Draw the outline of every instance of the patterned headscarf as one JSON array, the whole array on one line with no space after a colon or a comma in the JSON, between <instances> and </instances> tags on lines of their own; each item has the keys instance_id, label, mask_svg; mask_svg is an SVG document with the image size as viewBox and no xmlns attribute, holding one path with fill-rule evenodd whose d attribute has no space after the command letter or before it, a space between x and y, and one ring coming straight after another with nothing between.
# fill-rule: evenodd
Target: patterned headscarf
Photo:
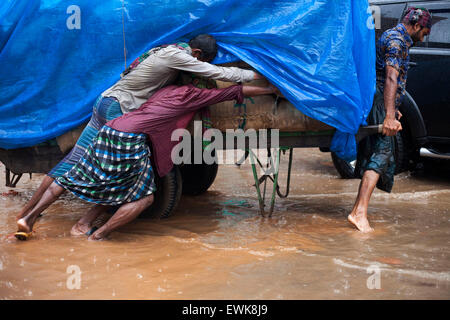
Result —
<instances>
[{"instance_id":1,"label":"patterned headscarf","mask_svg":"<svg viewBox=\"0 0 450 320\"><path fill-rule=\"evenodd\" d=\"M423 8L409 7L407 10L405 15L403 19L404 22L408 22L409 24L414 25L418 23L423 27L425 27L431 29L432 23L432 18L430 13L427 9Z\"/></svg>"}]
</instances>

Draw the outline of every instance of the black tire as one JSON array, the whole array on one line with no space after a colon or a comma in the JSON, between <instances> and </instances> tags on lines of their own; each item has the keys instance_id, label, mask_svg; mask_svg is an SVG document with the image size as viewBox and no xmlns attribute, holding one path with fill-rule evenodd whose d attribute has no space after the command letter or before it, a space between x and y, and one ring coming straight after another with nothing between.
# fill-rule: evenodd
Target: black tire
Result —
<instances>
[{"instance_id":1,"label":"black tire","mask_svg":"<svg viewBox=\"0 0 450 320\"><path fill-rule=\"evenodd\" d=\"M351 179L355 178L355 174L354 171L356 162L349 162L344 160L340 158L333 152L331 152L331 155L334 166L341 178L346 179Z\"/></svg>"},{"instance_id":2,"label":"black tire","mask_svg":"<svg viewBox=\"0 0 450 320\"><path fill-rule=\"evenodd\" d=\"M407 150L407 143L405 135L407 135L403 131L398 132L396 136L395 137L395 159L396 163L395 174L398 174L409 169L409 154Z\"/></svg>"},{"instance_id":3,"label":"black tire","mask_svg":"<svg viewBox=\"0 0 450 320\"><path fill-rule=\"evenodd\" d=\"M162 178L156 175L155 180L156 188L157 188L154 194L154 201L152 205L140 214L139 218L152 218L161 219L168 218L172 214L176 207L181 197L182 191L182 179L180 171L178 166L174 166L172 170L168 174Z\"/></svg>"},{"instance_id":4,"label":"black tire","mask_svg":"<svg viewBox=\"0 0 450 320\"><path fill-rule=\"evenodd\" d=\"M394 156L396 164L395 174L400 173L408 169L409 164L409 160L408 153L405 146L405 141L404 134L400 131L395 137L395 152ZM355 174L354 170L356 165L356 161L351 163L340 158L332 151L331 155L333 163L341 178L346 179L351 179L355 178Z\"/></svg>"},{"instance_id":5,"label":"black tire","mask_svg":"<svg viewBox=\"0 0 450 320\"><path fill-rule=\"evenodd\" d=\"M207 191L208 189L213 183L217 175L218 169L218 165L216 162L212 164L186 164L181 166L180 169L183 182L182 191L183 189L183 194L188 195L194 196L199 195Z\"/></svg>"}]
</instances>

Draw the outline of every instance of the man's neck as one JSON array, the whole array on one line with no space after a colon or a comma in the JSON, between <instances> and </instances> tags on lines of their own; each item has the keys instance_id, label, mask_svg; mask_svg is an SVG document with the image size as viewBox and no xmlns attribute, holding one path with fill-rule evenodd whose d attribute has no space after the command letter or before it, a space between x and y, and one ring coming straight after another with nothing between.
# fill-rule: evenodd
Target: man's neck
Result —
<instances>
[{"instance_id":1,"label":"man's neck","mask_svg":"<svg viewBox=\"0 0 450 320\"><path fill-rule=\"evenodd\" d=\"M415 33L413 29L413 26L405 24L403 24L403 25L407 31L410 36L411 36Z\"/></svg>"},{"instance_id":2,"label":"man's neck","mask_svg":"<svg viewBox=\"0 0 450 320\"><path fill-rule=\"evenodd\" d=\"M413 26L405 24L406 23L402 23L399 25L402 25L405 29L407 33L409 36L410 42L410 46L413 46L415 44L413 39L412 38L413 33L414 35L414 31Z\"/></svg>"}]
</instances>

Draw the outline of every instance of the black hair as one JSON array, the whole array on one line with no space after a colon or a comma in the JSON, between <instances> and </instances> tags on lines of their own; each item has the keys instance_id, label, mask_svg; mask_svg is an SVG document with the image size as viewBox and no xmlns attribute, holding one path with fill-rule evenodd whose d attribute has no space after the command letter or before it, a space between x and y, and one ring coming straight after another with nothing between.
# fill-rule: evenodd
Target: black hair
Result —
<instances>
[{"instance_id":1,"label":"black hair","mask_svg":"<svg viewBox=\"0 0 450 320\"><path fill-rule=\"evenodd\" d=\"M216 41L214 37L208 34L200 34L189 41L189 46L194 49L201 49L202 51L202 55L200 58L207 61L212 61L215 57L217 53L218 50Z\"/></svg>"}]
</instances>

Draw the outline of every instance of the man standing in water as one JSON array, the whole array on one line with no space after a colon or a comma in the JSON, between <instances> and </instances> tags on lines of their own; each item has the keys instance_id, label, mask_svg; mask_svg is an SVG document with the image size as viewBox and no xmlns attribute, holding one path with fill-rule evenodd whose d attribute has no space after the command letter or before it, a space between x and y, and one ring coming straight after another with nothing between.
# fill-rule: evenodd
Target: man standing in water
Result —
<instances>
[{"instance_id":1,"label":"man standing in water","mask_svg":"<svg viewBox=\"0 0 450 320\"><path fill-rule=\"evenodd\" d=\"M358 156L355 174L362 178L356 200L348 219L357 229L364 233L373 231L368 222L367 213L369 201L375 186L384 191L391 192L394 180L395 164L394 154L395 150L394 137L402 128L400 121L401 114L398 109L406 92L407 71L409 66L409 50L412 45L423 40L431 31L431 16L428 9L409 7L401 23L395 27L384 32L377 43L376 74L377 86L372 108L367 120L369 125L373 125L383 123L383 130L382 134L370 136L360 142L358 149Z\"/></svg>"}]
</instances>

